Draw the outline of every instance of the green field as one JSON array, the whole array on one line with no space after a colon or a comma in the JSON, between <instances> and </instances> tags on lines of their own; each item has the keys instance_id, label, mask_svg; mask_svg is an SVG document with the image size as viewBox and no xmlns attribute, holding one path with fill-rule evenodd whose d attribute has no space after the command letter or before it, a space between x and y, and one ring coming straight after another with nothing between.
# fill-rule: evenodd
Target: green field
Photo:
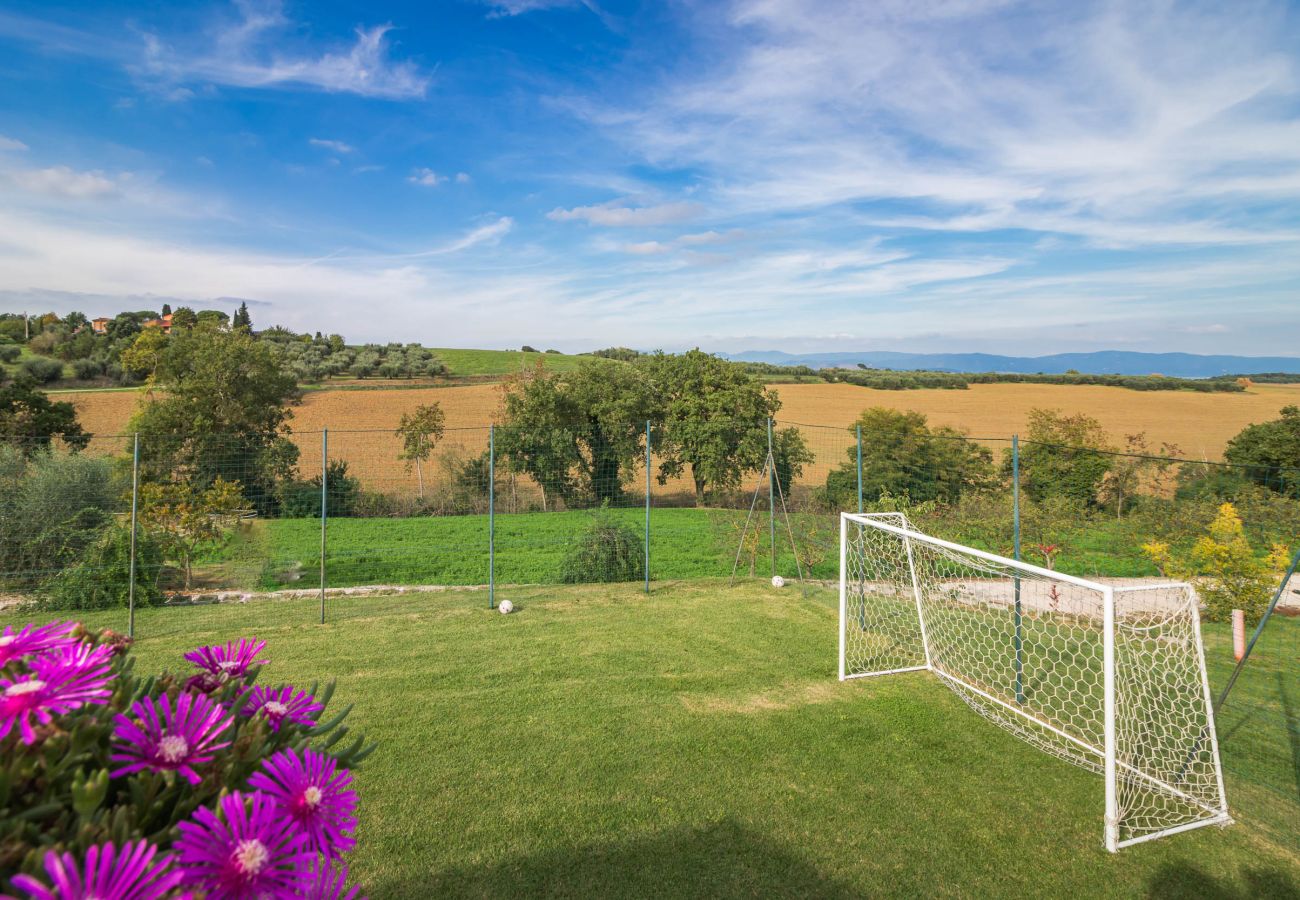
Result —
<instances>
[{"instance_id":1,"label":"green field","mask_svg":"<svg viewBox=\"0 0 1300 900\"><path fill-rule=\"evenodd\" d=\"M551 354L543 352L534 353L511 350L493 350L450 348L431 348L441 361L445 363L453 376L505 375L518 372L522 369L536 365L537 361L542 360L548 369L555 371L568 371L574 369L584 360L593 359L585 355Z\"/></svg>"},{"instance_id":2,"label":"green field","mask_svg":"<svg viewBox=\"0 0 1300 900\"><path fill-rule=\"evenodd\" d=\"M352 871L374 899L438 896L681 897L1039 896L1044 897L1286 897L1300 889L1300 860L1291 831L1279 837L1256 813L1295 815L1294 745L1251 739L1276 722L1259 715L1287 699L1280 685L1295 663L1286 653L1266 655L1243 686L1250 722L1224 722L1224 748L1237 826L1196 831L1109 854L1102 849L1102 779L1042 753L978 717L934 678L921 674L837 683L834 595L712 580L658 585L648 598L633 587L504 588L519 610L509 618L487 611L482 591L329 598L327 625L311 624L316 601L286 601L141 611L136 664L146 670L183 667L180 654L190 647L252 634L270 641L266 681L298 683L337 677L338 701L357 705L349 723L381 743L358 776L361 825ZM1214 679L1222 679L1229 661L1227 635L1216 626L1207 633ZM1284 649L1300 638L1300 620L1282 620L1277 634ZM87 620L121 627L122 612L88 614Z\"/></svg>"},{"instance_id":3,"label":"green field","mask_svg":"<svg viewBox=\"0 0 1300 900\"><path fill-rule=\"evenodd\" d=\"M438 585L476 585L488 581L488 516L464 516L396 518L336 518L329 520L326 564L328 585L338 587L371 584ZM208 586L266 590L296 586L319 579L320 524L318 519L263 520L242 527L223 547L208 556L199 572ZM746 516L745 510L676 508L652 509L650 575L656 580L730 575ZM557 583L564 552L589 525L591 514L584 511L496 515L496 578L504 583ZM1138 577L1159 574L1139 550L1142 538L1128 521L1104 517L1081 524L1056 564L1069 574ZM790 518L804 564L813 562L811 573L818 578L836 578L838 527L833 516L796 513ZM917 520L919 529L998 553L1010 553L1010 527L992 527L986 522L948 523ZM742 556L741 571L747 573L752 549L757 573L771 571L767 514L758 512L750 525L750 545ZM789 577L796 573L788 532L778 519L778 571ZM644 539L645 509L634 507L610 512ZM1041 563L1028 548L1024 557L1030 562Z\"/></svg>"}]
</instances>

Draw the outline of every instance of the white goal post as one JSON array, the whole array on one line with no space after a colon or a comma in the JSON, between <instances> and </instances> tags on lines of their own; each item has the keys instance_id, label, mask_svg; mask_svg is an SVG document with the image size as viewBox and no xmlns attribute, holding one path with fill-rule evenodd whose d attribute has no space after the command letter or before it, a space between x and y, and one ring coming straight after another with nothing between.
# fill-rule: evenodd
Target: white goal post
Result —
<instances>
[{"instance_id":1,"label":"white goal post","mask_svg":"<svg viewBox=\"0 0 1300 900\"><path fill-rule=\"evenodd\" d=\"M839 680L924 670L934 673L976 711L1040 749L1104 776L1104 842L1108 851L1202 826L1230 823L1199 624L1198 599L1189 584L1175 583L1117 587L1063 574L915 532L902 514L841 514L839 609Z\"/></svg>"}]
</instances>

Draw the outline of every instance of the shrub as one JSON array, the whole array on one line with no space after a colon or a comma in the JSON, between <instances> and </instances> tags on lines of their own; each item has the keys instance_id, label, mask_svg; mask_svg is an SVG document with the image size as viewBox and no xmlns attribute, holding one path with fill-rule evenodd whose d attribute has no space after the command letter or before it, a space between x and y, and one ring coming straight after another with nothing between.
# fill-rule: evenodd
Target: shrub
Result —
<instances>
[{"instance_id":1,"label":"shrub","mask_svg":"<svg viewBox=\"0 0 1300 900\"><path fill-rule=\"evenodd\" d=\"M1243 609L1247 623L1257 622L1263 615L1271 598L1271 583L1268 564L1258 559L1246 538L1241 520L1232 504L1224 503L1207 529L1207 534L1197 540L1190 554L1191 572L1198 576L1198 590L1205 605L1207 621L1227 621L1233 609Z\"/></svg>"},{"instance_id":2,"label":"shrub","mask_svg":"<svg viewBox=\"0 0 1300 900\"><path fill-rule=\"evenodd\" d=\"M328 516L334 517L349 517L357 514L361 492L359 480L348 475L348 466L345 460L333 460L327 465L326 498ZM321 513L321 477L317 475L308 480L292 482L282 489L281 515L288 518L319 518Z\"/></svg>"},{"instance_id":3,"label":"shrub","mask_svg":"<svg viewBox=\"0 0 1300 900\"><path fill-rule=\"evenodd\" d=\"M561 583L620 582L643 580L645 574L642 538L634 529L618 521L605 507L594 514L585 532L576 539L567 550L561 565Z\"/></svg>"},{"instance_id":4,"label":"shrub","mask_svg":"<svg viewBox=\"0 0 1300 900\"><path fill-rule=\"evenodd\" d=\"M104 529L76 563L63 570L42 589L41 606L53 609L102 609L128 606L130 598L130 583L131 537L129 528L114 524ZM159 586L159 578L163 565L163 552L156 540L142 530L137 535L135 554L135 583L134 602L136 606L153 606L162 604L164 596Z\"/></svg>"},{"instance_id":5,"label":"shrub","mask_svg":"<svg viewBox=\"0 0 1300 900\"><path fill-rule=\"evenodd\" d=\"M102 363L98 361L89 359L81 359L75 361L72 365L74 373L76 378L82 380L91 380L103 374L104 368Z\"/></svg>"},{"instance_id":6,"label":"shrub","mask_svg":"<svg viewBox=\"0 0 1300 900\"><path fill-rule=\"evenodd\" d=\"M22 371L28 375L39 384L49 383L62 377L64 369L63 363L56 360L39 357L27 359L22 365Z\"/></svg>"},{"instance_id":7,"label":"shrub","mask_svg":"<svg viewBox=\"0 0 1300 900\"><path fill-rule=\"evenodd\" d=\"M0 710L0 735L5 739L0 774L6 796L19 800L22 813L5 818L2 891L34 896L74 896L48 887L60 867L73 870L60 879L112 884L112 897L179 898L196 889L205 896L342 896L321 888L347 879L344 855L354 846L356 800L350 771L374 749L359 738L344 747L344 713L322 722L334 689L257 686L265 643L251 640L200 649L186 655L198 672L137 677L129 653L130 640L110 632L90 633L70 622L6 630L0 657L8 685L34 685L27 702ZM245 873L236 886L218 878L243 839L259 839L270 858L260 872ZM299 799L312 787L321 795L307 810ZM139 855L144 861L135 866L121 859Z\"/></svg>"},{"instance_id":8,"label":"shrub","mask_svg":"<svg viewBox=\"0 0 1300 900\"><path fill-rule=\"evenodd\" d=\"M0 345L0 362L7 363L14 363L21 355L21 348L15 345L9 344L5 345Z\"/></svg>"}]
</instances>

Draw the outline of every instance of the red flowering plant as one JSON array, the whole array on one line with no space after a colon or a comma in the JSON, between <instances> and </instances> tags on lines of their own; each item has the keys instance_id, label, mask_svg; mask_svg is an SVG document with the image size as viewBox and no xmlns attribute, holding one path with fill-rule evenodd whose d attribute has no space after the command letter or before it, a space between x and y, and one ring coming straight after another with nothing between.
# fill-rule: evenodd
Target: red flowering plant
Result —
<instances>
[{"instance_id":1,"label":"red flowering plant","mask_svg":"<svg viewBox=\"0 0 1300 900\"><path fill-rule=\"evenodd\" d=\"M129 640L108 631L96 633L66 622L4 629L0 636L0 894L6 897L162 900L166 898L356 898L359 889L349 886L345 856L355 846L356 803L351 771L375 749L362 736L346 741L348 708L326 719L334 687L254 686L264 664L265 642L253 639L197 649L185 656L195 671L142 677L135 674Z\"/></svg>"}]
</instances>

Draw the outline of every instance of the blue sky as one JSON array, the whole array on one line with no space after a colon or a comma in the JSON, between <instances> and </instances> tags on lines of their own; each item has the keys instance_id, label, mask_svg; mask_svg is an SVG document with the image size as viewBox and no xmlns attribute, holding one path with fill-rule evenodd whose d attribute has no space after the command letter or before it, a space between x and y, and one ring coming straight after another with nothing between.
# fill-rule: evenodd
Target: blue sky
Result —
<instances>
[{"instance_id":1,"label":"blue sky","mask_svg":"<svg viewBox=\"0 0 1300 900\"><path fill-rule=\"evenodd\" d=\"M102 312L183 304L230 309L247 299L256 324L444 346L591 348L616 344L641 348L978 350L1026 355L1102 348L1300 355L1300 7L1275 3L1022 3L989 0L837 2L805 0L628 3L533 0L426 3L70 3L8 0L0 12L0 309Z\"/></svg>"}]
</instances>

